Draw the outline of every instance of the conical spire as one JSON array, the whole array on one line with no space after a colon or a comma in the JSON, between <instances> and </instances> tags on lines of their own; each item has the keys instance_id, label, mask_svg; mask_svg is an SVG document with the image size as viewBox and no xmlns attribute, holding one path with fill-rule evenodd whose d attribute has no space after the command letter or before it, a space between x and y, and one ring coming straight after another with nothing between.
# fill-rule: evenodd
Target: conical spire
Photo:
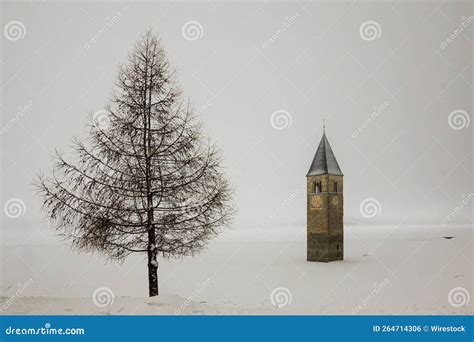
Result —
<instances>
[{"instance_id":1,"label":"conical spire","mask_svg":"<svg viewBox=\"0 0 474 342\"><path fill-rule=\"evenodd\" d=\"M338 163L334 155L326 136L325 132L324 132L315 155L312 162L311 166L306 176L310 176L326 174L338 175L343 176L343 174L339 167Z\"/></svg>"}]
</instances>

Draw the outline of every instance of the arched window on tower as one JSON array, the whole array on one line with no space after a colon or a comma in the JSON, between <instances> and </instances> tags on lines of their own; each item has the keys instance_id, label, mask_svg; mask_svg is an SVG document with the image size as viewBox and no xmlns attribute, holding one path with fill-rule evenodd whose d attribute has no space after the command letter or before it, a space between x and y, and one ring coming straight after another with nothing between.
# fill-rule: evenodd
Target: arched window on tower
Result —
<instances>
[{"instance_id":1,"label":"arched window on tower","mask_svg":"<svg viewBox=\"0 0 474 342\"><path fill-rule=\"evenodd\" d=\"M338 185L337 181L334 181L333 186L333 192L338 192L338 188L337 185Z\"/></svg>"},{"instance_id":2,"label":"arched window on tower","mask_svg":"<svg viewBox=\"0 0 474 342\"><path fill-rule=\"evenodd\" d=\"M314 193L318 193L322 192L322 186L321 182L316 182L314 185Z\"/></svg>"}]
</instances>

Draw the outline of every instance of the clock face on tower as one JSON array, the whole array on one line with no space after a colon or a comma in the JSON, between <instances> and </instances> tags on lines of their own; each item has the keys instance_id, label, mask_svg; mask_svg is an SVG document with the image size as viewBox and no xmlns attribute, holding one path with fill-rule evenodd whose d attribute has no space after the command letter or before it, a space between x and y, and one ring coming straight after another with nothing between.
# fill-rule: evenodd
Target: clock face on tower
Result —
<instances>
[{"instance_id":1,"label":"clock face on tower","mask_svg":"<svg viewBox=\"0 0 474 342\"><path fill-rule=\"evenodd\" d=\"M311 209L318 209L322 207L322 199L321 197L316 195L317 196L312 196L311 199L310 204L311 202Z\"/></svg>"},{"instance_id":2,"label":"clock face on tower","mask_svg":"<svg viewBox=\"0 0 474 342\"><path fill-rule=\"evenodd\" d=\"M337 207L339 204L339 198L337 197L333 197L332 202L333 206Z\"/></svg>"}]
</instances>

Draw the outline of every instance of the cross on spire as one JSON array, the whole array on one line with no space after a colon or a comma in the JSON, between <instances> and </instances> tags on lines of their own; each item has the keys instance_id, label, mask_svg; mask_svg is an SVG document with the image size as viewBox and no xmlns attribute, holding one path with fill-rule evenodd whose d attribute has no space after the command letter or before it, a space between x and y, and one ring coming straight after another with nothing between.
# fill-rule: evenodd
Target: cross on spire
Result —
<instances>
[{"instance_id":1,"label":"cross on spire","mask_svg":"<svg viewBox=\"0 0 474 342\"><path fill-rule=\"evenodd\" d=\"M325 126L326 128L325 123L325 118L323 118L322 122L323 120L323 131L325 134Z\"/></svg>"}]
</instances>

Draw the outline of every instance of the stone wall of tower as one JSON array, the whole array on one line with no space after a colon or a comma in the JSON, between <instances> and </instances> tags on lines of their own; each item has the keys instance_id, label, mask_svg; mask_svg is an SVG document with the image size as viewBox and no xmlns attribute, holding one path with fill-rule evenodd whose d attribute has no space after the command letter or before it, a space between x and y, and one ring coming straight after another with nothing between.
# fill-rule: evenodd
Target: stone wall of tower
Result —
<instances>
[{"instance_id":1,"label":"stone wall of tower","mask_svg":"<svg viewBox=\"0 0 474 342\"><path fill-rule=\"evenodd\" d=\"M311 176L307 177L307 261L321 261L325 262L343 259L343 176L325 175ZM315 184L321 181L321 193L315 193ZM334 182L338 182L336 188Z\"/></svg>"}]
</instances>

